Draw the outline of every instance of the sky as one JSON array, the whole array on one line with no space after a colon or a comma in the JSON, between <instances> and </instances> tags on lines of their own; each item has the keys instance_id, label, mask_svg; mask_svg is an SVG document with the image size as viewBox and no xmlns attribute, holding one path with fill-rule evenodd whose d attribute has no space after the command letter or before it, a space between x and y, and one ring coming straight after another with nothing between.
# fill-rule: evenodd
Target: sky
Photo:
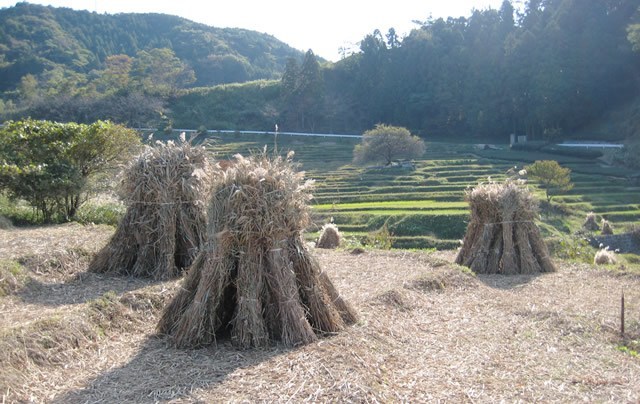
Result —
<instances>
[{"instance_id":1,"label":"sky","mask_svg":"<svg viewBox=\"0 0 640 404\"><path fill-rule=\"evenodd\" d=\"M359 41L377 28L385 35L391 26L402 37L418 26L413 21L424 21L430 18L470 16L473 9L499 8L503 0L395 0L387 1L357 0L325 0L321 1L287 0L83 0L60 0L46 1L28 0L32 3L112 14L122 12L161 13L175 15L216 27L232 27L248 29L269 34L301 51L312 49L315 54L328 60L337 61L340 57L340 48L357 50ZM0 0L0 8L10 7L16 4L16 0Z\"/></svg>"}]
</instances>

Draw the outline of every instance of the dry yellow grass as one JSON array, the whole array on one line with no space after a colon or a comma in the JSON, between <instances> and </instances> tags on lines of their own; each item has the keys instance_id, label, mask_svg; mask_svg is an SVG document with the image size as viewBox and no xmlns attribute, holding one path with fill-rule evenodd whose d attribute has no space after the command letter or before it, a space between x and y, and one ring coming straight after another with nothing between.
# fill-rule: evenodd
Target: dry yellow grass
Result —
<instances>
[{"instance_id":1,"label":"dry yellow grass","mask_svg":"<svg viewBox=\"0 0 640 404\"><path fill-rule=\"evenodd\" d=\"M168 342L153 333L163 305L179 285L179 281L158 282L85 273L77 266L69 266L68 273L53 278L27 270L31 281L16 293L0 299L0 345L14 342L9 336L30 331L53 336L66 330L43 320L54 318L68 328L77 341L75 345L62 338L49 350L41 348L49 362L21 354L0 364L0 402L166 402L291 401L423 402L441 400L455 402L535 401L550 402L638 402L640 398L640 359L617 350L621 288L625 291L628 337L640 338L640 280L637 276L616 274L586 265L560 264L557 272L537 275L465 275L452 263L455 253L371 252L355 256L343 251L319 250L313 251L341 293L359 311L360 322L338 334L295 349L277 347L239 351L223 340L216 349L179 350L166 347ZM0 232L0 254L11 259L64 247L97 251L111 235L104 229L66 226L48 228L45 232L17 229ZM14 252L7 243L25 248ZM26 340L36 348L39 341ZM75 239L86 242L75 246Z\"/></svg>"}]
</instances>

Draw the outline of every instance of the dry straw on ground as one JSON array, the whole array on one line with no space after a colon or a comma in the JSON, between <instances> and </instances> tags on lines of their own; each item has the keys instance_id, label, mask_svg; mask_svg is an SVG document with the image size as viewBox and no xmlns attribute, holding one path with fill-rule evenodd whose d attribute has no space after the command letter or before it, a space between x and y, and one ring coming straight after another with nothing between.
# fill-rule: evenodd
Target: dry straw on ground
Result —
<instances>
[{"instance_id":1,"label":"dry straw on ground","mask_svg":"<svg viewBox=\"0 0 640 404\"><path fill-rule=\"evenodd\" d=\"M215 185L210 203L207 246L197 257L184 281L181 291L165 310L158 326L159 331L170 336L177 347L195 347L214 344L218 336L229 334L234 345L241 348L265 346L272 340L278 340L289 347L317 340L316 332L337 332L356 320L354 311L340 296L330 280L306 248L301 232L310 224L308 201L311 197L309 190L312 182L304 181L303 173L296 173L289 158L272 158L263 153L246 158L236 155L236 163L226 171Z\"/></svg>"},{"instance_id":2,"label":"dry straw on ground","mask_svg":"<svg viewBox=\"0 0 640 404\"><path fill-rule=\"evenodd\" d=\"M604 248L597 251L594 257L594 265L609 265L616 264L617 260L614 252L609 250L608 248Z\"/></svg>"},{"instance_id":3,"label":"dry straw on ground","mask_svg":"<svg viewBox=\"0 0 640 404\"><path fill-rule=\"evenodd\" d=\"M640 399L640 361L624 348L620 335L620 290L625 292L627 341L640 340L640 277L629 273L597 269L590 265L559 261L558 271L544 276L467 275L451 264L456 252L369 251L354 258L348 251L316 249L314 254L342 294L358 311L359 323L329 338L293 350L277 346L240 352L228 341L218 344L217 349L189 350L168 349L164 340L157 337L155 327L164 306L182 288L180 279L161 282L81 272L82 276L71 280L52 280L50 272L39 274L23 268L31 282L19 291L0 299L0 402L24 403L271 402L600 402L637 403ZM97 251L113 233L112 227L71 225L19 228L10 231L0 230L0 256L21 261L23 256L71 247ZM401 304L383 300L384 296L399 295Z\"/></svg>"},{"instance_id":4,"label":"dry straw on ground","mask_svg":"<svg viewBox=\"0 0 640 404\"><path fill-rule=\"evenodd\" d=\"M602 219L602 225L601 234L604 235L612 235L613 233L613 229L610 223L610 222L605 219Z\"/></svg>"},{"instance_id":5,"label":"dry straw on ground","mask_svg":"<svg viewBox=\"0 0 640 404\"><path fill-rule=\"evenodd\" d=\"M316 246L318 248L333 249L339 247L342 239L342 236L338 228L335 224L331 223L326 223L321 229Z\"/></svg>"},{"instance_id":6,"label":"dry straw on ground","mask_svg":"<svg viewBox=\"0 0 640 404\"><path fill-rule=\"evenodd\" d=\"M596 216L594 212L589 212L587 215L583 224L583 228L589 231L596 231L600 229L600 228L596 220Z\"/></svg>"},{"instance_id":7,"label":"dry straw on ground","mask_svg":"<svg viewBox=\"0 0 640 404\"><path fill-rule=\"evenodd\" d=\"M494 183L482 184L467 192L466 197L471 207L471 219L464 238L462 247L456 259L456 263L466 266L479 273L523 274L555 271L555 267L549 256L548 250L534 221L537 214L537 201L527 189L510 181L503 183Z\"/></svg>"},{"instance_id":8,"label":"dry straw on ground","mask_svg":"<svg viewBox=\"0 0 640 404\"><path fill-rule=\"evenodd\" d=\"M127 210L110 242L97 255L90 266L90 271L116 273L127 275L163 279L175 276L192 263L200 247L204 244L206 223L206 201L213 171L205 147L193 146L187 142L176 144L170 141L165 144L161 143L145 151L128 165L122 182L121 193L127 206Z\"/></svg>"}]
</instances>

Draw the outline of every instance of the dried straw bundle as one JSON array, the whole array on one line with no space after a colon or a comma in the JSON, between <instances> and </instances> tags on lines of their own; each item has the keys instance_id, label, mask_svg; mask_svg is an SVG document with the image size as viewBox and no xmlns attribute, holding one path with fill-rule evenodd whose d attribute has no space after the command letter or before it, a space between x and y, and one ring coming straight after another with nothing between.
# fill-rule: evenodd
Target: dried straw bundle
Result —
<instances>
[{"instance_id":1,"label":"dried straw bundle","mask_svg":"<svg viewBox=\"0 0 640 404\"><path fill-rule=\"evenodd\" d=\"M607 248L601 249L597 251L594 257L594 265L609 265L616 264L617 260L614 252L609 250L607 246Z\"/></svg>"},{"instance_id":2,"label":"dried straw bundle","mask_svg":"<svg viewBox=\"0 0 640 404\"><path fill-rule=\"evenodd\" d=\"M114 235L109 242L96 256L89 266L89 271L116 273L133 276L165 279L178 275L193 262L206 237L206 200L212 181L213 167L203 146L193 146L187 142L176 144L170 141L165 144L158 142L156 147L147 149L130 163L125 171L120 192L128 207Z\"/></svg>"},{"instance_id":3,"label":"dried straw bundle","mask_svg":"<svg viewBox=\"0 0 640 404\"><path fill-rule=\"evenodd\" d=\"M583 224L583 228L589 231L596 231L600 228L596 220L596 216L594 212L589 212L587 215Z\"/></svg>"},{"instance_id":4,"label":"dried straw bundle","mask_svg":"<svg viewBox=\"0 0 640 404\"><path fill-rule=\"evenodd\" d=\"M471 219L461 248L455 262L468 267L477 273L519 274L555 271L555 267L548 254L548 250L534 221L537 214L537 202L529 191L511 181L503 183L493 183L483 184L465 193L471 209Z\"/></svg>"},{"instance_id":5,"label":"dried straw bundle","mask_svg":"<svg viewBox=\"0 0 640 404\"><path fill-rule=\"evenodd\" d=\"M613 229L610 223L610 222L605 219L602 219L602 225L601 234L604 235L610 235L614 234Z\"/></svg>"},{"instance_id":6,"label":"dried straw bundle","mask_svg":"<svg viewBox=\"0 0 640 404\"><path fill-rule=\"evenodd\" d=\"M289 158L270 159L265 153L247 158L236 156L236 163L223 173L220 181L215 184L210 205L207 247L200 252L184 280L182 290L166 308L158 325L159 332L170 335L174 344L179 347L195 347L213 344L218 336L229 334L233 344L241 348L264 346L272 340L279 340L289 347L317 340L316 332L337 332L357 319L353 310L339 295L332 283L306 248L301 232L310 224L308 202L311 197L309 190L311 182L304 182L303 173L295 173Z\"/></svg>"},{"instance_id":7,"label":"dried straw bundle","mask_svg":"<svg viewBox=\"0 0 640 404\"><path fill-rule=\"evenodd\" d=\"M321 229L316 246L317 248L332 249L338 248L342 240L342 236L338 228L335 224L331 223L326 223Z\"/></svg>"}]
</instances>

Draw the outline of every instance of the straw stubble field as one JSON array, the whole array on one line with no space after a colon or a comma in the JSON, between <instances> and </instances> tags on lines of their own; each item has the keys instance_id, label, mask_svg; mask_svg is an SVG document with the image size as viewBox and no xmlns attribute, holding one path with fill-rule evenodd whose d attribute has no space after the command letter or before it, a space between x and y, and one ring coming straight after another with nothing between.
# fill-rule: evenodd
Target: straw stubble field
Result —
<instances>
[{"instance_id":1,"label":"straw stubble field","mask_svg":"<svg viewBox=\"0 0 640 404\"><path fill-rule=\"evenodd\" d=\"M13 271L18 280L0 301L0 393L3 402L98 402L353 401L362 402L427 401L486 402L490 401L633 402L640 400L640 359L619 350L619 291L625 290L627 306L627 332L640 338L640 279L636 276L597 270L589 266L560 263L558 272L541 275L469 275L453 264L455 252L366 252L357 256L341 250L313 250L339 291L359 312L359 322L344 331L301 347L238 350L222 339L215 348L179 349L169 348L166 339L156 335L155 327L163 308L178 289L181 281L148 281L86 272L88 257L99 250L113 233L109 227L69 225L43 228L0 230L0 253L4 267L15 261L22 263L21 271Z\"/></svg>"}]
</instances>

